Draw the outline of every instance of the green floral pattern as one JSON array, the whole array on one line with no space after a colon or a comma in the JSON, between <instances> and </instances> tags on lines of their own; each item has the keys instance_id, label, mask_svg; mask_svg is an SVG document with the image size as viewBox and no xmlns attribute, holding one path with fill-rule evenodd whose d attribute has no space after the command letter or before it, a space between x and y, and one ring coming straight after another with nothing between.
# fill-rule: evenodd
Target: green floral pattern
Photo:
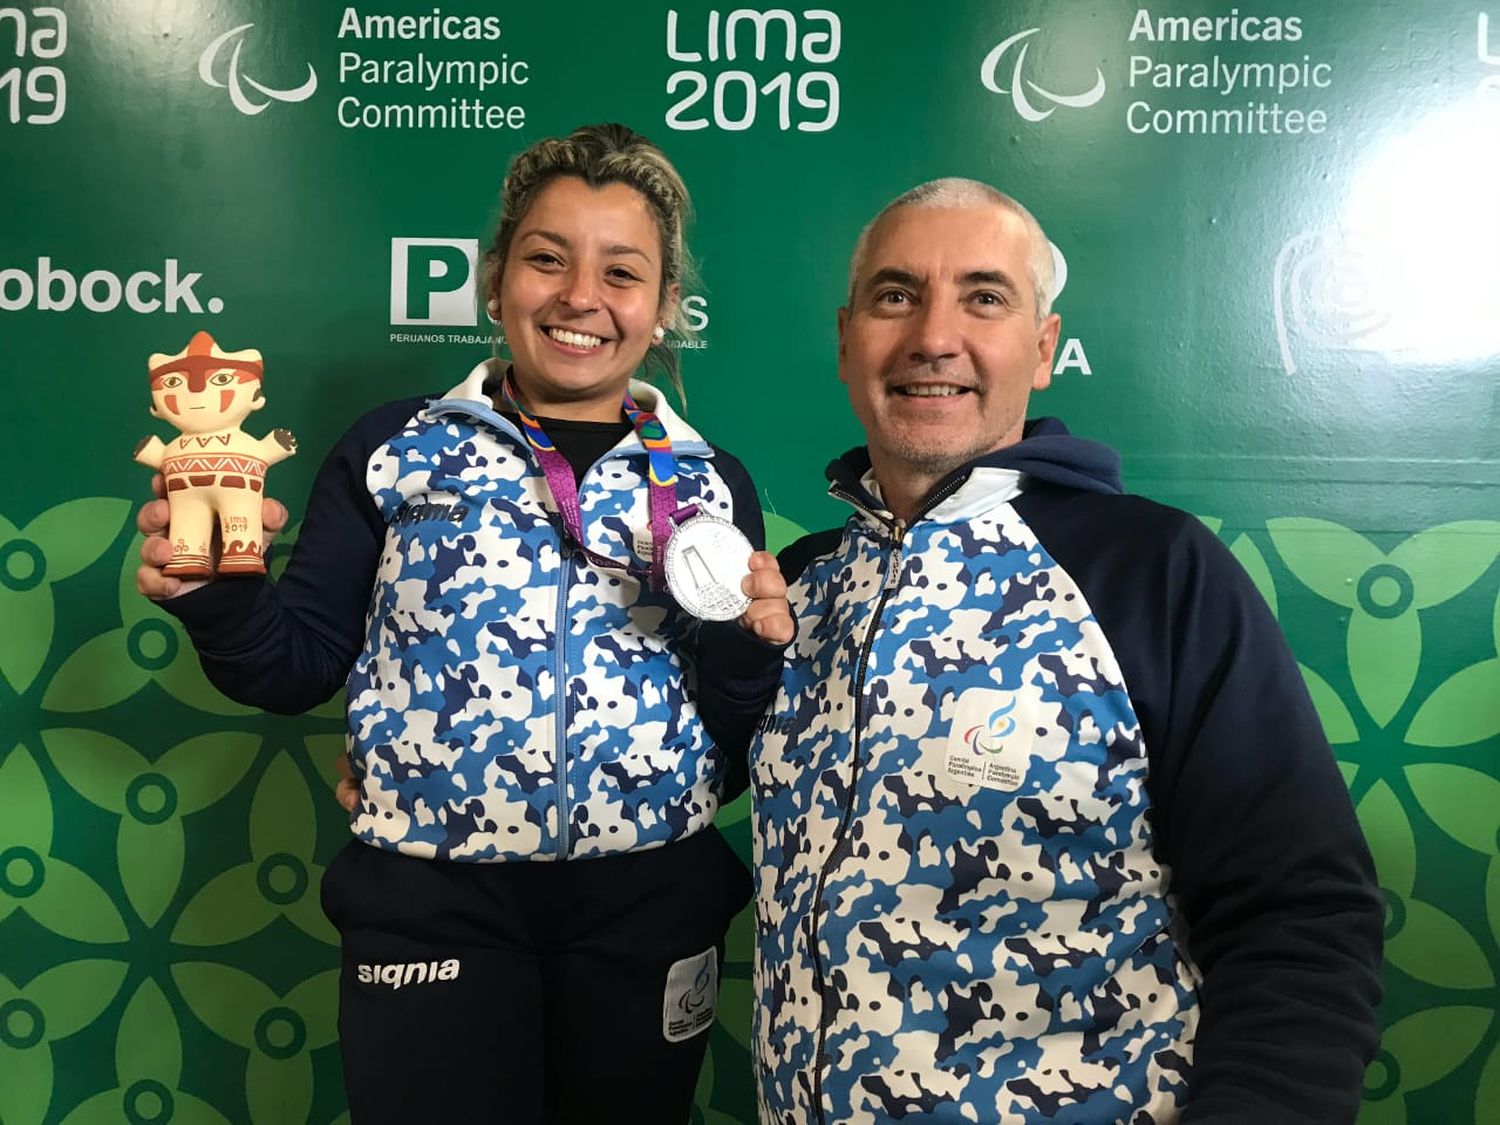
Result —
<instances>
[{"instance_id":1,"label":"green floral pattern","mask_svg":"<svg viewBox=\"0 0 1500 1125\"><path fill-rule=\"evenodd\" d=\"M176 1125L228 1125L227 1119L210 1104L179 1088L183 1066L183 1050L180 1030L170 1005L159 987L149 979L141 983L121 1017L114 1056L118 1086L99 1093L80 1104L64 1120L62 1125L118 1125L121 1121L137 1125L169 1121Z\"/></svg>"},{"instance_id":2,"label":"green floral pattern","mask_svg":"<svg viewBox=\"0 0 1500 1125\"><path fill-rule=\"evenodd\" d=\"M1313 620L1342 626L1343 667L1301 665L1307 686L1351 788L1387 904L1385 1030L1381 1051L1367 1073L1363 1125L1412 1121L1409 1098L1484 1060L1470 1105L1475 1123L1493 1121L1500 1112L1500 1046L1495 1031L1497 949L1500 945L1500 773L1493 742L1500 733L1500 602L1492 577L1500 550L1500 522L1462 521L1432 527L1382 550L1363 534L1322 519L1285 518L1266 521L1265 535ZM1484 589L1486 636L1466 664L1431 677L1420 674L1438 652L1450 657L1459 645L1441 633L1425 647L1424 619L1477 587ZM1278 606L1268 556L1241 548L1234 551L1276 612ZM1482 890L1451 893L1450 865L1478 871L1464 854L1487 858ZM1464 750L1464 762L1430 760L1433 750ZM1347 695L1333 684L1347 682Z\"/></svg>"},{"instance_id":3,"label":"green floral pattern","mask_svg":"<svg viewBox=\"0 0 1500 1125\"><path fill-rule=\"evenodd\" d=\"M0 975L0 1076L0 1120L18 1125L43 1121L53 1097L55 1077L53 1045L80 1031L110 1005L122 982L128 966L118 961L81 960L60 964L39 974L23 988Z\"/></svg>"},{"instance_id":4,"label":"green floral pattern","mask_svg":"<svg viewBox=\"0 0 1500 1125\"><path fill-rule=\"evenodd\" d=\"M314 1077L310 1052L333 1043L336 1037L337 970L328 970L301 983L284 996L279 996L256 977L225 965L209 962L192 962L176 966L173 975L192 1013L215 1034L243 1049L247 1056L244 1083L253 1125L279 1125L284 1122L307 1120L313 1097Z\"/></svg>"},{"instance_id":5,"label":"green floral pattern","mask_svg":"<svg viewBox=\"0 0 1500 1125\"><path fill-rule=\"evenodd\" d=\"M1469 521L1446 524L1413 535L1386 554L1357 532L1324 520L1304 518L1270 519L1266 529L1285 563L1299 581L1317 595L1349 611L1346 646L1349 671L1357 697L1377 726L1386 727L1401 709L1413 687L1422 658L1421 611L1437 607L1465 590L1490 568L1500 551L1500 522ZM1467 719L1457 718L1452 725L1433 719L1435 729L1451 735L1467 733ZM1457 745L1454 741L1428 744Z\"/></svg>"},{"instance_id":6,"label":"green floral pattern","mask_svg":"<svg viewBox=\"0 0 1500 1125\"><path fill-rule=\"evenodd\" d=\"M309 935L335 946L339 936L320 910L319 895L323 867L313 862L315 820L312 795L292 759L283 754L273 759L256 787L249 820L250 861L222 872L198 891L183 913L173 934L176 941L192 945L224 945L258 932L281 914Z\"/></svg>"},{"instance_id":7,"label":"green floral pattern","mask_svg":"<svg viewBox=\"0 0 1500 1125\"><path fill-rule=\"evenodd\" d=\"M253 735L230 733L202 735L175 746L152 763L132 747L108 735L84 729L60 728L43 731L42 739L56 769L73 788L96 806L120 817L115 860L127 896L143 923L155 925L178 888L185 852L182 818L216 803L240 782L256 752L259 740Z\"/></svg>"},{"instance_id":8,"label":"green floral pattern","mask_svg":"<svg viewBox=\"0 0 1500 1125\"><path fill-rule=\"evenodd\" d=\"M129 502L91 497L57 505L20 528L0 520L0 716L0 948L8 951L0 987L0 1119L6 1125L346 1121L335 1045L337 938L317 905L322 866L348 836L330 795L343 742L338 700L297 720L264 716L226 701L206 682L179 626L133 590L139 540L128 534ZM1250 526L1212 515L1203 521L1227 545L1286 629L1371 846L1387 908L1385 1040L1367 1075L1363 1123L1493 1121L1500 1103L1500 569L1500 522L1450 522L1394 540L1315 518L1281 518ZM738 918L727 940L720 1022L712 1031L693 1120L710 1125L750 1121L750 916ZM748 856L748 799L724 808L718 821L735 847ZM769 546L778 550L803 532L791 520L767 514Z\"/></svg>"},{"instance_id":9,"label":"green floral pattern","mask_svg":"<svg viewBox=\"0 0 1500 1125\"><path fill-rule=\"evenodd\" d=\"M128 501L108 498L86 498L65 502L39 514L22 530L0 515L0 619L8 625L0 634L0 675L18 694L27 690L44 664L53 638L55 611L53 586L93 564L118 536L131 509Z\"/></svg>"},{"instance_id":10,"label":"green floral pattern","mask_svg":"<svg viewBox=\"0 0 1500 1125\"><path fill-rule=\"evenodd\" d=\"M123 920L113 901L91 875L53 854L54 820L51 797L39 767L25 747L16 747L0 766L0 922L16 911L26 912L35 923L62 937L85 943L121 942L128 938Z\"/></svg>"}]
</instances>

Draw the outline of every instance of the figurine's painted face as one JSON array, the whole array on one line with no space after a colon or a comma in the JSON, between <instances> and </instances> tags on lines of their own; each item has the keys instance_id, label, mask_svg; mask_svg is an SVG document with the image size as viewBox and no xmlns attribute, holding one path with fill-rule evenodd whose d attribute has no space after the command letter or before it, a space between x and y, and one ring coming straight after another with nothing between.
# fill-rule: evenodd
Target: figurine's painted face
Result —
<instances>
[{"instance_id":1,"label":"figurine's painted face","mask_svg":"<svg viewBox=\"0 0 1500 1125\"><path fill-rule=\"evenodd\" d=\"M151 376L152 414L169 422L183 433L200 433L235 428L252 412L262 408L266 402L260 393L261 379L258 373L209 356L188 356Z\"/></svg>"}]
</instances>

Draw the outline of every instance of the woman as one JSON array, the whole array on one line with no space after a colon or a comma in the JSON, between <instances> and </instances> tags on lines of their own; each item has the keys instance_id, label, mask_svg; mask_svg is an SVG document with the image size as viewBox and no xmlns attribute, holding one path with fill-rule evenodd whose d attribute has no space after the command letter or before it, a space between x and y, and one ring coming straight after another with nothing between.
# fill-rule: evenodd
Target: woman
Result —
<instances>
[{"instance_id":1,"label":"woman","mask_svg":"<svg viewBox=\"0 0 1500 1125\"><path fill-rule=\"evenodd\" d=\"M165 603L186 625L212 681L235 700L292 713L320 703L346 681L350 756L359 787L350 843L327 868L323 906L343 935L340 1035L353 1121L686 1121L712 1015L725 927L748 898L749 875L711 825L730 769L775 684L792 624L775 560L758 551L743 590L754 599L737 622L697 623L663 587L661 549L676 523L697 514L731 520L760 548L762 516L744 468L689 429L651 388L630 378L650 357L675 376L664 337L678 324L687 192L661 151L625 127L607 124L540 142L514 159L502 190L500 226L484 263L487 306L502 325L513 363L483 362L445 396L393 402L366 415L336 445L315 482L299 542L282 579L217 582ZM163 598L181 589L158 569L167 559L164 503L144 507L141 592Z\"/></svg>"}]
</instances>

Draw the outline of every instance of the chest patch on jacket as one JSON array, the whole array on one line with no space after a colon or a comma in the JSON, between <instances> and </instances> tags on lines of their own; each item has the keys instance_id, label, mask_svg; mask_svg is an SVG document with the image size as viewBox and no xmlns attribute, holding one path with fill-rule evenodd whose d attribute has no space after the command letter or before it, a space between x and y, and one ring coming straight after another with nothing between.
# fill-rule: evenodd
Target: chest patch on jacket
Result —
<instances>
[{"instance_id":1,"label":"chest patch on jacket","mask_svg":"<svg viewBox=\"0 0 1500 1125\"><path fill-rule=\"evenodd\" d=\"M1030 702L1017 693L983 689L970 689L958 696L944 757L944 771L950 779L972 785L1004 791L1016 791L1024 781L1031 762L1036 726Z\"/></svg>"}]
</instances>

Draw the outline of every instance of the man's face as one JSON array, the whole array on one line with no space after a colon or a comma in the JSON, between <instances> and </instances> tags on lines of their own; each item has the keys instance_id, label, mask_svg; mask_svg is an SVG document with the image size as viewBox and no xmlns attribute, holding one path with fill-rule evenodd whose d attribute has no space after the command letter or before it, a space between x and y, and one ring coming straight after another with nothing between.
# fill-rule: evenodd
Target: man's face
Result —
<instances>
[{"instance_id":1,"label":"man's face","mask_svg":"<svg viewBox=\"0 0 1500 1125\"><path fill-rule=\"evenodd\" d=\"M1036 299L1029 271L1027 230L1018 216L998 206L931 208L905 206L888 213L872 231L849 306L839 312L839 374L867 436L877 479L898 472L924 478L938 478L976 457L1020 440L1030 391L1048 386L1060 322L1055 314L1038 323Z\"/></svg>"}]
</instances>

